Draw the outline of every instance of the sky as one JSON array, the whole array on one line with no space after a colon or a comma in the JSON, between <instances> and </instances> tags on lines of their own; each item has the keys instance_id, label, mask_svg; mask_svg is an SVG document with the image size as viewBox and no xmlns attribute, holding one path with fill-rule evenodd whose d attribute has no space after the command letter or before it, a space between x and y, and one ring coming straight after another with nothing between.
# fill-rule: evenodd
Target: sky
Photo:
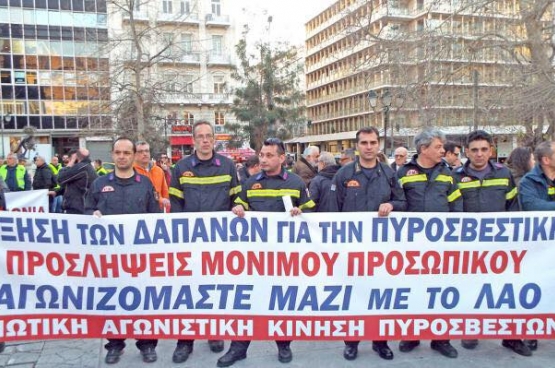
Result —
<instances>
[{"instance_id":1,"label":"sky","mask_svg":"<svg viewBox=\"0 0 555 368\"><path fill-rule=\"evenodd\" d=\"M294 45L304 44L305 36L304 24L309 20L324 10L337 0L228 0L227 3L233 16L236 20L235 24L239 35L242 30L244 24L248 24L251 31L251 36L260 40L274 42L288 42ZM272 20L270 28L268 30L268 17L271 16Z\"/></svg>"}]
</instances>

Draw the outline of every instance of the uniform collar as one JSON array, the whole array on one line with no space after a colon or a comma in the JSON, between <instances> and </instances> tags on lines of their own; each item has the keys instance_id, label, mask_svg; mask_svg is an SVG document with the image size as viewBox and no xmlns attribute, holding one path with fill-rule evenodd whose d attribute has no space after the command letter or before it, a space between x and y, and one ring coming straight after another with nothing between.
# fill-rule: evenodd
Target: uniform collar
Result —
<instances>
[{"instance_id":1,"label":"uniform collar","mask_svg":"<svg viewBox=\"0 0 555 368\"><path fill-rule=\"evenodd\" d=\"M289 175L287 171L282 166L281 172L276 176L279 177L283 180L287 180L287 179ZM258 174L257 173L256 180L258 181L264 178L268 178L271 177L267 175L266 172L262 171Z\"/></svg>"},{"instance_id":2,"label":"uniform collar","mask_svg":"<svg viewBox=\"0 0 555 368\"><path fill-rule=\"evenodd\" d=\"M221 166L221 160L214 151L212 151L213 153L212 157L210 161L211 164L217 166ZM192 162L192 166L195 167L200 164L201 164L201 160L200 160L195 152L191 157Z\"/></svg>"}]
</instances>

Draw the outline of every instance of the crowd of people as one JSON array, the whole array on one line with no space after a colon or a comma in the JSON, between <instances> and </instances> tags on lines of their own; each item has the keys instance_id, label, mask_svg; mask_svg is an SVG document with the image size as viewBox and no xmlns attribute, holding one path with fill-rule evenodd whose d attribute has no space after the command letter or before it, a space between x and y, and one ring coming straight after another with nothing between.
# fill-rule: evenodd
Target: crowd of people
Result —
<instances>
[{"instance_id":1,"label":"crowd of people","mask_svg":"<svg viewBox=\"0 0 555 368\"><path fill-rule=\"evenodd\" d=\"M379 131L374 127L361 128L356 134L356 149L345 149L337 160L331 152L320 152L319 147L309 146L290 168L284 142L274 138L266 138L258 155L249 158L239 167L230 159L215 152L214 128L209 122L201 121L193 125L194 153L171 166L167 155L162 155L157 162L152 162L149 144L144 141L136 142L124 137L118 138L112 145L113 172L107 172L98 159L91 163L88 151L83 148L62 157L62 164L55 155L48 165L40 155L35 161L37 169L31 182L24 166L18 164L16 154L8 154L6 164L0 167L0 206L5 207L2 192L47 188L52 212L101 216L105 215L174 212L230 211L241 218L248 211L284 212L286 207L281 197L289 194L294 205L289 214L297 216L304 212L373 212L386 217L392 212L487 212L555 210L555 142L538 143L534 151L526 147L515 148L505 165L492 161L494 143L490 134L481 130L471 131L463 145L446 141L445 135L437 129L425 129L414 138L416 153L412 158L405 147L397 147L392 164L379 150ZM232 341L228 351L217 361L217 367L227 367L246 357L250 341ZM538 345L536 340L504 339L502 345L520 355L531 356ZM157 361L157 340L139 338L136 343L145 363ZM194 340L180 339L176 344L172 359L174 363L184 363L193 351ZM125 339L108 339L105 363L113 364L119 361L125 345ZM455 359L459 353L449 340L432 340L430 347L444 356ZM382 359L391 360L395 356L387 341L372 341L372 348ZM293 359L290 341L276 341L279 361L285 363ZM349 361L357 358L359 341L346 341L343 356ZM421 343L416 340L406 340L399 343L400 352L411 352ZM224 341L208 340L212 352L224 351ZM472 350L479 344L479 340L462 340L462 347ZM463 150L467 161L460 161ZM57 198L62 198L61 205L57 204Z\"/></svg>"}]
</instances>

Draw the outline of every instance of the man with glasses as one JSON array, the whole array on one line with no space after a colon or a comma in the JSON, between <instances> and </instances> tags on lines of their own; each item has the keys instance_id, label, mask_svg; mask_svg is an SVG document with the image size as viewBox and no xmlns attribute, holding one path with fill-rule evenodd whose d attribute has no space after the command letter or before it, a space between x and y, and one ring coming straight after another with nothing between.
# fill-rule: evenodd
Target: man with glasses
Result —
<instances>
[{"instance_id":1,"label":"man with glasses","mask_svg":"<svg viewBox=\"0 0 555 368\"><path fill-rule=\"evenodd\" d=\"M395 149L394 154L394 161L391 165L391 167L395 172L399 170L402 166L406 164L407 161L408 151L405 147L399 147Z\"/></svg>"},{"instance_id":2,"label":"man with glasses","mask_svg":"<svg viewBox=\"0 0 555 368\"><path fill-rule=\"evenodd\" d=\"M517 196L517 190L510 170L501 164L491 162L493 139L490 134L482 130L477 130L469 134L466 139L465 150L468 161L462 166L453 171L453 176L462 195L464 212L494 212L519 211L519 206ZM532 356L531 350L520 339L504 339L501 344L522 356ZM474 349L478 344L478 339L462 339L462 346L467 349Z\"/></svg>"},{"instance_id":3,"label":"man with glasses","mask_svg":"<svg viewBox=\"0 0 555 368\"><path fill-rule=\"evenodd\" d=\"M171 212L200 212L227 211L231 210L233 202L241 188L238 182L236 167L232 160L214 152L215 139L213 126L207 121L198 121L193 126L193 135L195 150L193 154L178 161L174 168L169 190L171 206ZM186 361L193 350L194 340L178 340L172 359L174 363L182 363ZM208 340L209 346L212 352L221 352L224 348L224 342L220 340Z\"/></svg>"},{"instance_id":4,"label":"man with glasses","mask_svg":"<svg viewBox=\"0 0 555 368\"><path fill-rule=\"evenodd\" d=\"M170 160L167 154L163 153L161 153L157 162L157 165L163 170L166 180L166 181L169 185L171 181L171 170L172 168Z\"/></svg>"},{"instance_id":5,"label":"man with glasses","mask_svg":"<svg viewBox=\"0 0 555 368\"><path fill-rule=\"evenodd\" d=\"M140 141L136 143L136 151L134 161L134 168L136 172L149 178L155 189L156 193L156 199L159 201L160 207L164 212L169 212L170 206L168 186L163 170L151 161L150 150L150 145L144 141Z\"/></svg>"},{"instance_id":6,"label":"man with glasses","mask_svg":"<svg viewBox=\"0 0 555 368\"><path fill-rule=\"evenodd\" d=\"M285 205L282 198L289 194L294 207L289 211L292 216L300 215L303 210L312 210L315 205L308 195L307 187L298 175L288 172L283 166L286 160L285 147L282 141L276 138L270 138L265 140L259 155L261 173L250 177L243 185L242 189L235 201L236 205L231 211L239 217L244 217L246 211L285 212ZM250 341L233 341L227 353L217 361L217 367L227 367L232 365L237 361L246 358ZM293 357L290 348L291 341L276 341L278 349L278 360L282 363L291 362Z\"/></svg>"},{"instance_id":7,"label":"man with glasses","mask_svg":"<svg viewBox=\"0 0 555 368\"><path fill-rule=\"evenodd\" d=\"M444 158L448 165L451 170L461 166L462 165L460 157L461 151L461 145L456 143L452 141L447 141L444 145L445 154Z\"/></svg>"}]
</instances>

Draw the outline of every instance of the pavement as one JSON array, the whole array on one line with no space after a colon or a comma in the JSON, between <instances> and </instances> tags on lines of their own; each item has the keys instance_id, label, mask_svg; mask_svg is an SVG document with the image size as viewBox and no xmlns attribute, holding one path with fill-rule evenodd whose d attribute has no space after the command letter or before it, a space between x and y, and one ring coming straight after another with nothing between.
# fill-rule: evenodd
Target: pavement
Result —
<instances>
[{"instance_id":1,"label":"pavement","mask_svg":"<svg viewBox=\"0 0 555 368\"><path fill-rule=\"evenodd\" d=\"M261 341L251 343L247 359L235 363L234 368L258 368L262 367L291 368L335 368L339 367L352 368L363 367L386 368L414 368L418 367L449 368L461 367L468 368L490 367L517 368L555 368L555 340L543 340L539 342L539 347L532 357L522 357L501 346L499 340L482 340L475 350L466 350L460 347L460 341L456 340L452 342L459 352L459 357L455 359L446 358L431 350L426 340L411 353L402 353L398 351L398 342L390 342L390 347L394 350L395 359L391 361L382 360L372 351L370 342L363 342L359 347L359 357L353 361L347 361L342 358L343 343L339 341L298 341L291 344L294 357L292 363L284 364L277 362L277 350L274 342ZM157 362L149 364L143 363L132 339L127 341L127 347L118 364L107 366L103 361L105 352L103 348L104 341L97 339L74 339L21 342L7 342L5 351L0 354L0 367L21 368L91 368L102 367L125 368L164 368L171 367L194 368L216 367L216 361L223 353L212 353L209 349L206 341L196 341L193 353L184 364L173 364L171 358L175 345L175 341L161 340L157 348L158 356ZM226 340L226 350L230 344Z\"/></svg>"}]
</instances>

